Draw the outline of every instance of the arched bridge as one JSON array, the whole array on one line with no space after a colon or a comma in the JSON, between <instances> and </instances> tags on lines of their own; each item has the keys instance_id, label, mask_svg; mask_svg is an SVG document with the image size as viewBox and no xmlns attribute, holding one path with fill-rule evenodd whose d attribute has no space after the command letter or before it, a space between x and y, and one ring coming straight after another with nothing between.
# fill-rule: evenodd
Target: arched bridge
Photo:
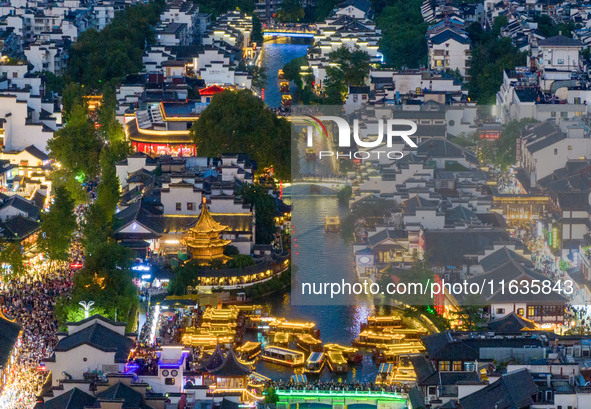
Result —
<instances>
[{"instance_id":1,"label":"arched bridge","mask_svg":"<svg viewBox=\"0 0 591 409\"><path fill-rule=\"evenodd\" d=\"M283 186L289 187L290 186L297 186L312 185L326 188L332 190L338 191L343 187L351 184L351 180L347 178L343 178L327 176L302 176L292 180L291 183L287 183Z\"/></svg>"},{"instance_id":2,"label":"arched bridge","mask_svg":"<svg viewBox=\"0 0 591 409\"><path fill-rule=\"evenodd\" d=\"M307 407L321 408L325 406L327 409L331 407L337 409L369 409L373 408L380 409L404 409L407 405L407 395L395 392L377 391L339 390L291 390L275 390L278 396L277 409L291 409Z\"/></svg>"},{"instance_id":3,"label":"arched bridge","mask_svg":"<svg viewBox=\"0 0 591 409\"><path fill-rule=\"evenodd\" d=\"M307 38L313 38L317 34L317 30L315 26L311 25L275 25L273 26L269 26L263 29L263 37L267 38L272 37L284 37Z\"/></svg>"}]
</instances>

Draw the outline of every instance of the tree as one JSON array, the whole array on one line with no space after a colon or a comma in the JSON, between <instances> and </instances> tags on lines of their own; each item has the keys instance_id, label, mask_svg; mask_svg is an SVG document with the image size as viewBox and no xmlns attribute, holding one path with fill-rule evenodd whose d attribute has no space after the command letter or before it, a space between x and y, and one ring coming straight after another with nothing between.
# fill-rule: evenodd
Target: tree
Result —
<instances>
[{"instance_id":1,"label":"tree","mask_svg":"<svg viewBox=\"0 0 591 409\"><path fill-rule=\"evenodd\" d=\"M84 91L83 87L79 84L74 82L69 82L65 87L63 91L62 98L63 113L64 121L68 121L73 110L75 106L85 107L84 95Z\"/></svg>"},{"instance_id":2,"label":"tree","mask_svg":"<svg viewBox=\"0 0 591 409\"><path fill-rule=\"evenodd\" d=\"M244 184L237 194L241 198L247 203L253 205L256 215L256 242L260 244L267 244L271 243L275 236L276 231L275 218L274 220L276 208L274 199L268 193L264 186L251 184Z\"/></svg>"},{"instance_id":3,"label":"tree","mask_svg":"<svg viewBox=\"0 0 591 409\"><path fill-rule=\"evenodd\" d=\"M11 270L10 275L16 277L20 277L25 274L26 270L24 263L24 258L23 251L21 243L17 241L13 241L4 244L0 253L0 263L9 265Z\"/></svg>"},{"instance_id":4,"label":"tree","mask_svg":"<svg viewBox=\"0 0 591 409\"><path fill-rule=\"evenodd\" d=\"M283 0L283 1L277 14L277 20L281 22L287 23L289 22L293 23L298 22L304 17L305 13L304 9L301 6L299 0Z\"/></svg>"},{"instance_id":5,"label":"tree","mask_svg":"<svg viewBox=\"0 0 591 409\"><path fill-rule=\"evenodd\" d=\"M79 301L94 301L95 311L111 319L122 321L135 321L133 314L138 303L137 290L132 280L133 275L130 269L132 255L130 251L111 240L107 240L97 247L95 253L87 257L84 268L75 275L73 289L70 299L60 302L56 307L56 315L61 322L75 310L79 308Z\"/></svg>"},{"instance_id":6,"label":"tree","mask_svg":"<svg viewBox=\"0 0 591 409\"><path fill-rule=\"evenodd\" d=\"M86 110L81 105L74 105L69 119L65 126L59 130L55 132L53 138L49 140L47 144L51 157L59 162L65 169L74 173L76 177L82 180L96 176L98 169L100 152L103 144L92 122L87 116Z\"/></svg>"},{"instance_id":7,"label":"tree","mask_svg":"<svg viewBox=\"0 0 591 409\"><path fill-rule=\"evenodd\" d=\"M267 81L268 79L266 71L266 67L254 65L249 65L247 70L252 77L252 86L259 89L264 89L267 85Z\"/></svg>"},{"instance_id":8,"label":"tree","mask_svg":"<svg viewBox=\"0 0 591 409\"><path fill-rule=\"evenodd\" d=\"M101 172L101 180L97 188L97 195L95 205L101 208L106 218L106 222L110 224L113 215L116 211L120 196L120 186L116 171L113 157L108 147L105 146L101 152L100 158Z\"/></svg>"},{"instance_id":9,"label":"tree","mask_svg":"<svg viewBox=\"0 0 591 409\"><path fill-rule=\"evenodd\" d=\"M55 197L49 212L42 214L41 223L42 236L38 241L38 246L46 255L51 261L55 260L64 261L68 260L71 237L77 225L74 210L74 201L67 190L63 185L55 189Z\"/></svg>"},{"instance_id":10,"label":"tree","mask_svg":"<svg viewBox=\"0 0 591 409\"><path fill-rule=\"evenodd\" d=\"M290 125L284 118L280 118L265 106L264 102L247 90L241 90L236 92L227 90L215 96L192 127L191 132L197 148L198 154L203 156L218 157L223 153L230 152L237 152L246 153L257 162L258 168L272 167L279 178L284 179L290 179L291 145L291 132Z\"/></svg>"},{"instance_id":11,"label":"tree","mask_svg":"<svg viewBox=\"0 0 591 409\"><path fill-rule=\"evenodd\" d=\"M329 54L329 59L331 63L335 63L342 73L342 78L347 85L364 85L365 81L369 74L370 66L370 58L368 54L358 48L351 50L343 46Z\"/></svg>"},{"instance_id":12,"label":"tree","mask_svg":"<svg viewBox=\"0 0 591 409\"><path fill-rule=\"evenodd\" d=\"M263 40L262 25L260 20L256 14L254 14L252 18L252 26L251 41L256 43L260 45L263 43Z\"/></svg>"},{"instance_id":13,"label":"tree","mask_svg":"<svg viewBox=\"0 0 591 409\"><path fill-rule=\"evenodd\" d=\"M469 26L467 31L472 43L472 55L470 71L471 78L468 84L469 96L480 104L487 104L494 103L496 94L503 81L503 71L507 69L513 69L526 63L526 54L519 51L512 43L510 38L506 37L499 38L500 29L507 23L506 17L502 16L496 18L491 32L484 31L479 23L473 23Z\"/></svg>"},{"instance_id":14,"label":"tree","mask_svg":"<svg viewBox=\"0 0 591 409\"><path fill-rule=\"evenodd\" d=\"M80 34L70 50L66 73L74 81L84 85L92 90L100 89L102 84L115 78L122 79L127 75L140 71L142 67L142 57L145 47L155 42L155 25L159 22L159 17L165 6L165 2L161 0L155 0L145 4L139 4L128 7L120 13L102 30L89 29Z\"/></svg>"},{"instance_id":15,"label":"tree","mask_svg":"<svg viewBox=\"0 0 591 409\"><path fill-rule=\"evenodd\" d=\"M124 126L116 119L116 111L117 103L115 93L115 87L111 84L107 84L103 90L103 101L98 111L98 120L99 130L98 132L102 139L108 142L110 147L110 152L113 156L115 161L124 159L131 151L131 145L125 135Z\"/></svg>"},{"instance_id":16,"label":"tree","mask_svg":"<svg viewBox=\"0 0 591 409\"><path fill-rule=\"evenodd\" d=\"M265 389L264 394L265 395L264 402L266 404L275 404L278 402L279 398L274 387L269 387Z\"/></svg>"},{"instance_id":17,"label":"tree","mask_svg":"<svg viewBox=\"0 0 591 409\"><path fill-rule=\"evenodd\" d=\"M85 222L83 226L83 243L86 256L96 254L96 249L100 247L104 242L108 241L111 236L112 228L108 221L112 219L106 212L103 206L100 206L95 202L87 208L85 216Z\"/></svg>"},{"instance_id":18,"label":"tree","mask_svg":"<svg viewBox=\"0 0 591 409\"><path fill-rule=\"evenodd\" d=\"M472 331L476 330L482 326L486 321L483 317L483 311L485 307L481 305L462 305L454 312L455 320L460 321L459 325L459 329L466 331Z\"/></svg>"},{"instance_id":19,"label":"tree","mask_svg":"<svg viewBox=\"0 0 591 409\"><path fill-rule=\"evenodd\" d=\"M535 122L535 120L529 118L525 118L519 121L512 121L505 125L502 130L499 139L495 140L480 140L479 145L480 151L482 158L485 163L493 164L504 170L515 163L516 159L516 140L520 137L522 128L527 124Z\"/></svg>"},{"instance_id":20,"label":"tree","mask_svg":"<svg viewBox=\"0 0 591 409\"><path fill-rule=\"evenodd\" d=\"M350 185L346 185L337 192L337 197L340 203L344 204L348 204L350 199L352 195L352 188Z\"/></svg>"},{"instance_id":21,"label":"tree","mask_svg":"<svg viewBox=\"0 0 591 409\"><path fill-rule=\"evenodd\" d=\"M426 32L428 25L424 20L421 13L422 0L394 0L391 4L383 9L382 13L376 18L377 28L381 29L383 35L380 41L380 48L383 52L386 63L396 68L417 68L426 65L428 51L426 37Z\"/></svg>"}]
</instances>

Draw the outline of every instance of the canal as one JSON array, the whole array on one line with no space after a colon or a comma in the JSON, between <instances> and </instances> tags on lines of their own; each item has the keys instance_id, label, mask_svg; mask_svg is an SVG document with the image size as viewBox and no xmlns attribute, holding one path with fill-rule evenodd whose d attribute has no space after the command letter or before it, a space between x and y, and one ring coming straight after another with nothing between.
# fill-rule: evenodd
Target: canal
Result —
<instances>
[{"instance_id":1,"label":"canal","mask_svg":"<svg viewBox=\"0 0 591 409\"><path fill-rule=\"evenodd\" d=\"M293 200L292 222L295 232L294 236L302 238L298 242L297 255L292 254L297 260L296 282L311 277L330 280L329 275L336 270L345 277L354 278L354 261L351 246L346 244L339 233L327 233L324 229L324 217L339 215L342 219L347 213L347 207L339 204L335 195L319 194L309 194L308 187L301 186L299 191L285 191L288 195L292 193L298 197ZM285 294L282 298L271 300L267 303L273 315L290 319L312 321L320 331L320 337L323 343L338 343L350 346L359 333L361 324L376 311L372 303L362 299L342 305L307 305L292 301L290 294ZM304 56L310 44L294 43L293 40L283 39L264 43L261 58L261 65L266 68L268 82L265 92L265 101L268 106L274 108L280 106L281 95L277 78L277 71L294 58ZM363 364L352 367L347 376L332 375L326 367L320 376L321 380L341 380L345 382L373 382L378 371L369 354L365 354ZM287 381L293 373L293 369L259 361L257 368L258 372L275 380L280 379ZM300 166L302 173L323 173L316 162L307 162L301 157ZM325 254L332 254L329 266ZM325 173L333 173L326 169ZM334 263L335 258L339 263Z\"/></svg>"}]
</instances>

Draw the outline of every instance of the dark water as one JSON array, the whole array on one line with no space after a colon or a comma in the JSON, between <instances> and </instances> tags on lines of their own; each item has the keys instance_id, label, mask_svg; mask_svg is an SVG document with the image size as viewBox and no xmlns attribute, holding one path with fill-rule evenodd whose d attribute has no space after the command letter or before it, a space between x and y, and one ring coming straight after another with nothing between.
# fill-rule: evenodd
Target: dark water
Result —
<instances>
[{"instance_id":1,"label":"dark water","mask_svg":"<svg viewBox=\"0 0 591 409\"><path fill-rule=\"evenodd\" d=\"M281 103L281 95L277 76L278 70L283 68L286 63L298 57L305 56L308 48L310 45L307 40L281 39L277 39L272 41L264 41L261 59L261 65L265 67L268 78L268 82L264 92L265 96L265 101L268 106L274 108L280 107Z\"/></svg>"}]
</instances>

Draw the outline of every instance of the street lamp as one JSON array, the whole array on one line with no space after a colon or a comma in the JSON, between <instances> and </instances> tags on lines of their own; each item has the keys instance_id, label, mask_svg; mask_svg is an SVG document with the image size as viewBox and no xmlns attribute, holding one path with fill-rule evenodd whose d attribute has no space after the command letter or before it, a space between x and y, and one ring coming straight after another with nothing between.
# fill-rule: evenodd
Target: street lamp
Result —
<instances>
[{"instance_id":1,"label":"street lamp","mask_svg":"<svg viewBox=\"0 0 591 409\"><path fill-rule=\"evenodd\" d=\"M89 318L89 312L91 308L94 304L94 301L80 301L79 303L83 308L85 316L85 319Z\"/></svg>"}]
</instances>

